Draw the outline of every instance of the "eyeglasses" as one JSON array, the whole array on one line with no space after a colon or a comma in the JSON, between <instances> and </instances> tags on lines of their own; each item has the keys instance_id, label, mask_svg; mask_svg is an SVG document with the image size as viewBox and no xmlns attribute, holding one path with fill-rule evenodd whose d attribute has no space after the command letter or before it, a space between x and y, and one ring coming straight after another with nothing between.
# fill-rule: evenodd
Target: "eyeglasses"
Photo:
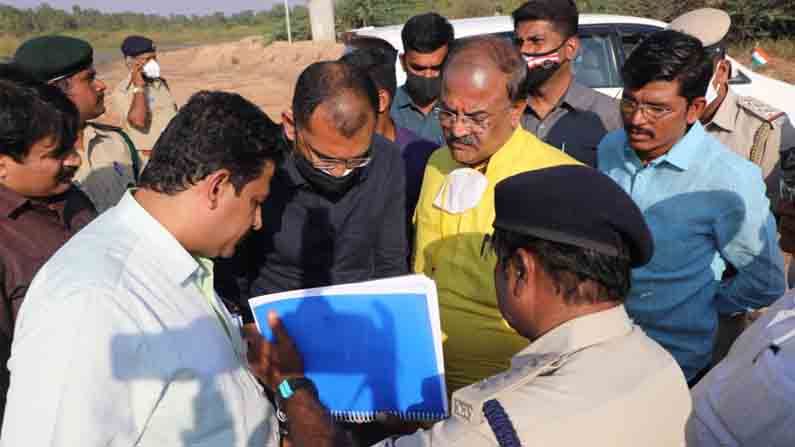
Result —
<instances>
[{"instance_id":1,"label":"eyeglasses","mask_svg":"<svg viewBox=\"0 0 795 447\"><path fill-rule=\"evenodd\" d=\"M629 98L623 98L619 100L619 105L621 113L626 116L632 116L639 108L646 119L653 122L662 119L673 111L670 107L637 102L633 99Z\"/></svg>"},{"instance_id":2,"label":"eyeglasses","mask_svg":"<svg viewBox=\"0 0 795 447\"><path fill-rule=\"evenodd\" d=\"M479 112L472 115L456 112L444 106L437 106L435 110L437 114L440 124L445 127L453 127L459 119L463 127L472 132L483 132L489 128L491 124L493 116L485 112ZM511 107L510 105L500 110L502 112L509 110Z\"/></svg>"},{"instance_id":3,"label":"eyeglasses","mask_svg":"<svg viewBox=\"0 0 795 447\"><path fill-rule=\"evenodd\" d=\"M303 143L309 150L313 154L315 159L310 161L315 168L324 171L332 171L338 167L342 167L347 170L350 170L364 167L368 165L372 160L369 147L365 153L368 156L360 157L355 157L347 159L340 159L323 155L310 145L306 140L302 139Z\"/></svg>"}]
</instances>

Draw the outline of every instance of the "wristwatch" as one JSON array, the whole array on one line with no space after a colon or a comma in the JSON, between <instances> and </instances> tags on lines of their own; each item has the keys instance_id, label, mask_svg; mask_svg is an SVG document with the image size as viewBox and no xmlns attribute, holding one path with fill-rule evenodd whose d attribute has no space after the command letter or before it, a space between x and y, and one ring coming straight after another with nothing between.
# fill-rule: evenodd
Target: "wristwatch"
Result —
<instances>
[{"instance_id":1,"label":"wristwatch","mask_svg":"<svg viewBox=\"0 0 795 447\"><path fill-rule=\"evenodd\" d=\"M135 94L140 93L138 92L143 93L145 92L145 88L144 87L134 86L132 89L132 93Z\"/></svg>"},{"instance_id":2,"label":"wristwatch","mask_svg":"<svg viewBox=\"0 0 795 447\"><path fill-rule=\"evenodd\" d=\"M295 392L303 388L307 389L317 398L318 394L317 389L312 381L305 377L296 377L292 378L288 378L282 381L277 388L279 395L282 400L287 400L294 395Z\"/></svg>"},{"instance_id":3,"label":"wristwatch","mask_svg":"<svg viewBox=\"0 0 795 447\"><path fill-rule=\"evenodd\" d=\"M280 435L285 438L289 435L289 423L285 406L288 399L294 395L296 391L304 388L310 391L317 400L318 394L317 389L312 381L305 377L296 377L294 378L288 378L282 381L277 388L276 409L276 416L278 423Z\"/></svg>"}]
</instances>

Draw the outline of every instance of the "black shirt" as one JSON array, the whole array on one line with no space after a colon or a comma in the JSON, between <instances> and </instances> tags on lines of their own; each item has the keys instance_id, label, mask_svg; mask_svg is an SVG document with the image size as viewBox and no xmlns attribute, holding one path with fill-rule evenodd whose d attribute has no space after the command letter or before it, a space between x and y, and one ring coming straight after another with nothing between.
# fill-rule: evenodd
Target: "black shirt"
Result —
<instances>
[{"instance_id":1,"label":"black shirt","mask_svg":"<svg viewBox=\"0 0 795 447\"><path fill-rule=\"evenodd\" d=\"M246 299L259 295L297 289L355 282L406 274L408 270L405 222L405 171L399 148L376 134L371 149L372 162L351 175L359 175L356 184L335 203L317 193L299 172L292 157L288 156L277 170L271 183L270 194L262 207L262 229L251 234L240 246L234 258L216 262L215 285L220 296L237 304L244 314L249 314Z\"/></svg>"},{"instance_id":2,"label":"black shirt","mask_svg":"<svg viewBox=\"0 0 795 447\"><path fill-rule=\"evenodd\" d=\"M602 138L610 131L622 127L623 123L620 115L618 102L610 97L576 82L572 81L566 93L556 107L541 121L531 107L527 107L521 121L523 128L532 133L545 142L565 152L579 161L596 168L596 149Z\"/></svg>"}]
</instances>

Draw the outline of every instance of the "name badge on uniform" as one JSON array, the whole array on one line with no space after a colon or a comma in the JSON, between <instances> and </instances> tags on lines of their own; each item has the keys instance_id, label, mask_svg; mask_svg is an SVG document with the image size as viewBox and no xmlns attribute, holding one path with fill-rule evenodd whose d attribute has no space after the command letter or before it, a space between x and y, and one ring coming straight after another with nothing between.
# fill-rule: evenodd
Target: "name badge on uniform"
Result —
<instances>
[{"instance_id":1,"label":"name badge on uniform","mask_svg":"<svg viewBox=\"0 0 795 447\"><path fill-rule=\"evenodd\" d=\"M434 201L434 206L447 212L454 214L458 214L463 213L477 206L486 190L488 186L488 180L485 175L475 169L467 168L460 168L451 172L446 178Z\"/></svg>"}]
</instances>

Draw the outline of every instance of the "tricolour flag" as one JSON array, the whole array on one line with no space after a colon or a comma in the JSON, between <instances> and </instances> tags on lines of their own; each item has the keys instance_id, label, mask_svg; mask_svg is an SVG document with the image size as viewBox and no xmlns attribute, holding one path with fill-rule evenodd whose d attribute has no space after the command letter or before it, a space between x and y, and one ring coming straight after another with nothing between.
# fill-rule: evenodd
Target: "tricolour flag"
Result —
<instances>
[{"instance_id":1,"label":"tricolour flag","mask_svg":"<svg viewBox=\"0 0 795 447\"><path fill-rule=\"evenodd\" d=\"M755 47L752 53L752 65L755 67L766 65L769 61L770 57L763 49L759 47Z\"/></svg>"}]
</instances>

